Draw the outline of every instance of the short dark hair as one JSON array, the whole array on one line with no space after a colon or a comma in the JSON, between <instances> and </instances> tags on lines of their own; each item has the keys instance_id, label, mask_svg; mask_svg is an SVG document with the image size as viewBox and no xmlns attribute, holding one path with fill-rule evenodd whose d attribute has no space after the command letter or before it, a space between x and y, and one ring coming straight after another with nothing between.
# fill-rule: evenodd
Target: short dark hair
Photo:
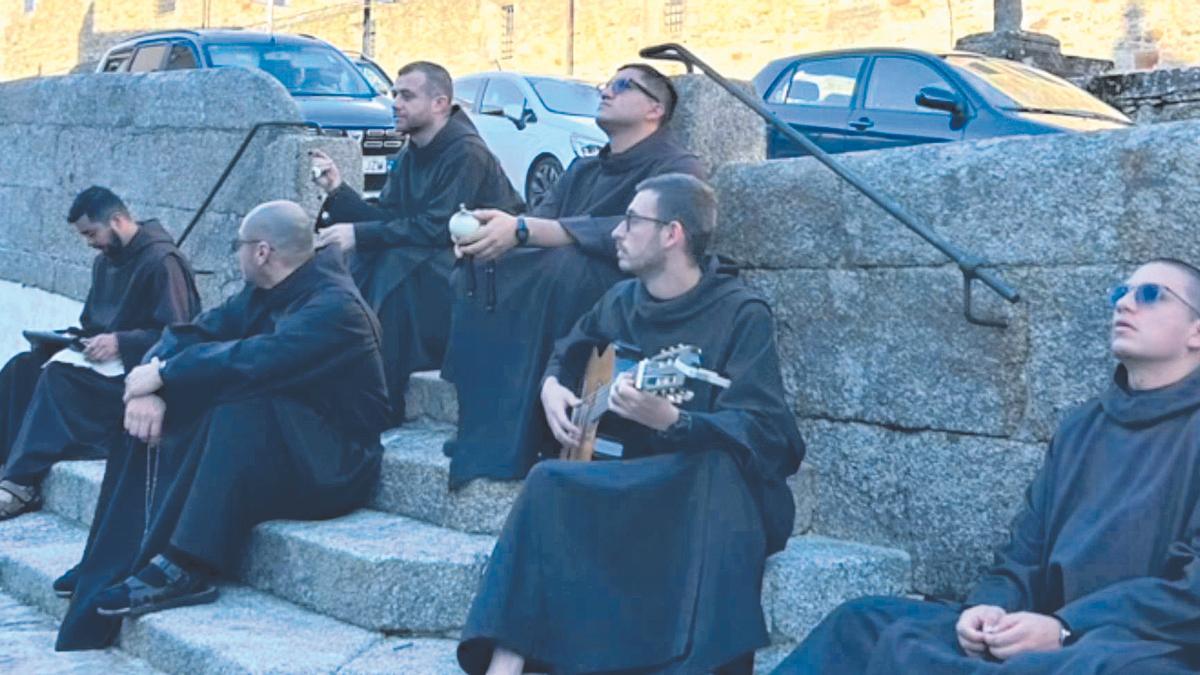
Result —
<instances>
[{"instance_id":1,"label":"short dark hair","mask_svg":"<svg viewBox=\"0 0 1200 675\"><path fill-rule=\"evenodd\" d=\"M426 61L417 61L406 64L398 70L398 77L414 73L422 73L425 77L425 93L432 97L445 96L453 102L453 81L448 71L441 65Z\"/></svg>"},{"instance_id":2,"label":"short dark hair","mask_svg":"<svg viewBox=\"0 0 1200 675\"><path fill-rule=\"evenodd\" d=\"M709 184L693 175L681 173L666 173L643 180L636 187L637 192L648 191L655 193L658 220L680 222L684 229L688 252L697 262L705 253L716 228L717 218L717 200L715 192Z\"/></svg>"},{"instance_id":3,"label":"short dark hair","mask_svg":"<svg viewBox=\"0 0 1200 675\"><path fill-rule=\"evenodd\" d=\"M1200 268L1180 259L1171 257L1160 257L1149 260L1146 264L1157 263L1171 266L1185 273L1189 279L1189 286L1185 292L1188 302L1195 307L1200 308Z\"/></svg>"},{"instance_id":4,"label":"short dark hair","mask_svg":"<svg viewBox=\"0 0 1200 675\"><path fill-rule=\"evenodd\" d=\"M642 83L657 97L664 109L664 115L660 125L666 125L673 116L678 100L678 93L669 78L652 66L641 63L631 63L620 66L617 70L634 69L646 76L646 81Z\"/></svg>"},{"instance_id":5,"label":"short dark hair","mask_svg":"<svg viewBox=\"0 0 1200 675\"><path fill-rule=\"evenodd\" d=\"M130 214L126 205L117 195L107 188L93 185L80 192L75 198L69 210L67 217L68 223L74 223L85 215L92 221L97 223L106 222L114 216L119 215L129 218Z\"/></svg>"}]
</instances>

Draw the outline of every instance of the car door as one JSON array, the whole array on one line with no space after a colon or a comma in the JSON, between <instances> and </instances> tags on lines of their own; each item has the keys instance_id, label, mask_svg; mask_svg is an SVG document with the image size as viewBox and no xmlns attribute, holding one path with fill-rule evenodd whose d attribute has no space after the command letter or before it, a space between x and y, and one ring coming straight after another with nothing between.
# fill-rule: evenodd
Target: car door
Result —
<instances>
[{"instance_id":1,"label":"car door","mask_svg":"<svg viewBox=\"0 0 1200 675\"><path fill-rule=\"evenodd\" d=\"M514 187L520 194L524 194L525 179L531 158L528 149L536 144L532 138L535 124L523 124L521 129L511 120L504 116L504 106L518 105L522 110L527 106L525 94L518 85L506 78L493 76L489 78L484 88L476 119L477 126L492 152L496 155Z\"/></svg>"},{"instance_id":2,"label":"car door","mask_svg":"<svg viewBox=\"0 0 1200 675\"><path fill-rule=\"evenodd\" d=\"M879 149L926 143L955 141L963 139L963 126L967 118L967 101L962 91L927 61L915 55L888 55L874 57L864 91L849 123L851 129L847 143L847 151ZM937 87L953 93L963 102L964 115L956 118L952 113L920 106L915 100L923 87Z\"/></svg>"},{"instance_id":3,"label":"car door","mask_svg":"<svg viewBox=\"0 0 1200 675\"><path fill-rule=\"evenodd\" d=\"M157 41L138 45L130 62L128 71L133 73L144 72L152 72L161 70L166 60L172 44L168 41Z\"/></svg>"},{"instance_id":4,"label":"car door","mask_svg":"<svg viewBox=\"0 0 1200 675\"><path fill-rule=\"evenodd\" d=\"M832 153L842 152L858 81L867 60L864 56L835 56L800 60L785 70L768 91L765 101L768 108L793 128L807 136L822 149ZM798 144L793 142L773 127L768 132L768 157L774 158L799 156L809 154Z\"/></svg>"}]
</instances>

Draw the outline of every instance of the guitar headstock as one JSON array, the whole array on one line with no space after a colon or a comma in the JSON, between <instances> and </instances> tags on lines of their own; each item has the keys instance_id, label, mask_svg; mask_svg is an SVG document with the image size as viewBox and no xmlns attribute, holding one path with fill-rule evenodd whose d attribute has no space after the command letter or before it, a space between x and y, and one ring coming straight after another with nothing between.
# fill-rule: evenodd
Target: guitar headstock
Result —
<instances>
[{"instance_id":1,"label":"guitar headstock","mask_svg":"<svg viewBox=\"0 0 1200 675\"><path fill-rule=\"evenodd\" d=\"M694 392L687 388L687 375L680 369L680 365L698 367L700 363L701 351L696 347L689 345L677 345L660 351L657 355L639 362L634 377L634 386L638 389L664 398L676 405L689 401L695 396Z\"/></svg>"}]
</instances>

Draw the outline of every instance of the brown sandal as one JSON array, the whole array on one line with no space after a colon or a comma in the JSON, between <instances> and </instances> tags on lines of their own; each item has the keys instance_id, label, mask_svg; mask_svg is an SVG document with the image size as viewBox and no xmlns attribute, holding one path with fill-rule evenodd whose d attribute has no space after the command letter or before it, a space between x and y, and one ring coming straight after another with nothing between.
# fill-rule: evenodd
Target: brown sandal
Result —
<instances>
[{"instance_id":1,"label":"brown sandal","mask_svg":"<svg viewBox=\"0 0 1200 675\"><path fill-rule=\"evenodd\" d=\"M40 510L42 506L42 500L39 490L33 486L24 486L4 479L0 484L0 521L9 519L24 513Z\"/></svg>"}]
</instances>

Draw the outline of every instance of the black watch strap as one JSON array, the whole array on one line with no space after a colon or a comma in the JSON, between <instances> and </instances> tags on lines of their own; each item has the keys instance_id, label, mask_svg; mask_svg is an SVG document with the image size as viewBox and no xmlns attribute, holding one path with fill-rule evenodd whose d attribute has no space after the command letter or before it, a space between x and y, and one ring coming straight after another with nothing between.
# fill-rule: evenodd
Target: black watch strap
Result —
<instances>
[{"instance_id":1,"label":"black watch strap","mask_svg":"<svg viewBox=\"0 0 1200 675\"><path fill-rule=\"evenodd\" d=\"M518 246L524 246L527 244L529 236L529 230L525 218L522 216L518 216L516 220L517 226L515 234Z\"/></svg>"}]
</instances>

